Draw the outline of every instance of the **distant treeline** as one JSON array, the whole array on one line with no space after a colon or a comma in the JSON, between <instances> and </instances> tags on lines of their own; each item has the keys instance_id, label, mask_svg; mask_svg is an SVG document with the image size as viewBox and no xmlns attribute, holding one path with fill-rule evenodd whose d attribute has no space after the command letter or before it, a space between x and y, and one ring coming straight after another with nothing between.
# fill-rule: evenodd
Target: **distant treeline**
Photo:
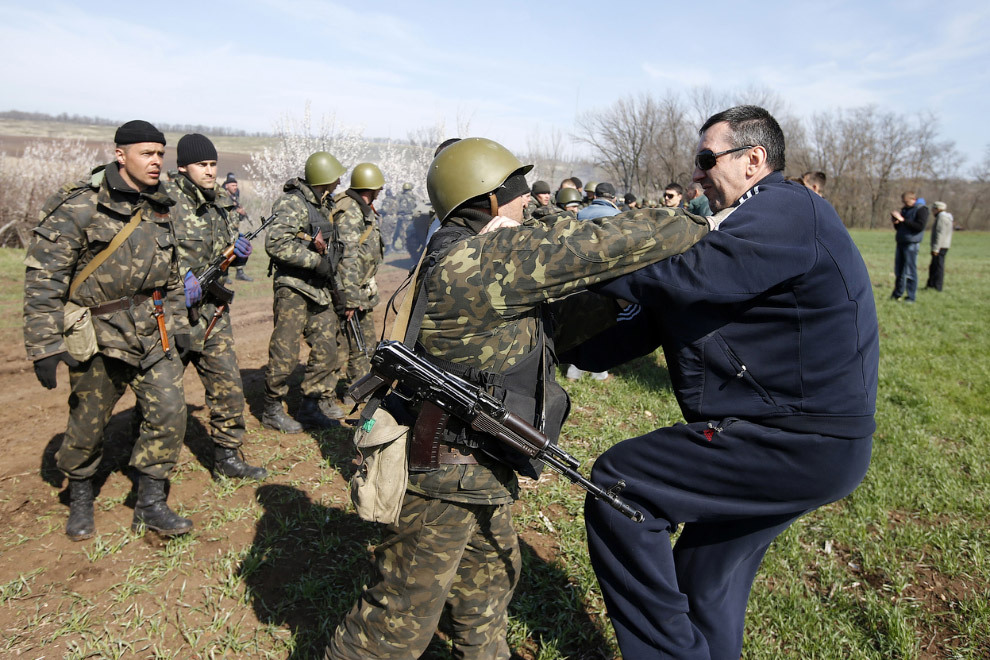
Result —
<instances>
[{"instance_id":1,"label":"distant treeline","mask_svg":"<svg viewBox=\"0 0 990 660\"><path fill-rule=\"evenodd\" d=\"M118 126L123 123L123 120L64 113L53 115L46 113L12 110L0 112L0 119L60 122L87 125ZM212 136L243 137L270 137L272 133L262 132L252 132L224 127L184 124L155 123L156 127L165 132L192 133L200 133Z\"/></svg>"}]
</instances>

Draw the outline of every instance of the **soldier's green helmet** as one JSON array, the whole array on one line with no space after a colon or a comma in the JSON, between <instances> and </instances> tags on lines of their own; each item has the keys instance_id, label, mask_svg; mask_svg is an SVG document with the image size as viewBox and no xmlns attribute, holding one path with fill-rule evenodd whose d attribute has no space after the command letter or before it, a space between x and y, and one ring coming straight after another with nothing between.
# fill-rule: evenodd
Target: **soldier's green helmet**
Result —
<instances>
[{"instance_id":1,"label":"soldier's green helmet","mask_svg":"<svg viewBox=\"0 0 990 660\"><path fill-rule=\"evenodd\" d=\"M329 153L324 151L319 151L312 154L306 161L304 175L307 184L314 186L330 184L339 179L346 170L336 158Z\"/></svg>"},{"instance_id":2,"label":"soldier's green helmet","mask_svg":"<svg viewBox=\"0 0 990 660\"><path fill-rule=\"evenodd\" d=\"M597 186L597 182L590 181L585 184L584 189L586 193L591 192L589 193L594 194Z\"/></svg>"},{"instance_id":3,"label":"soldier's green helmet","mask_svg":"<svg viewBox=\"0 0 990 660\"><path fill-rule=\"evenodd\" d=\"M382 172L375 164L369 163L360 163L354 167L351 174L350 183L350 188L356 190L380 190L384 185L384 178Z\"/></svg>"},{"instance_id":4,"label":"soldier's green helmet","mask_svg":"<svg viewBox=\"0 0 990 660\"><path fill-rule=\"evenodd\" d=\"M467 138L450 145L438 154L431 164L427 177L427 189L430 200L440 221L446 220L455 209L467 201L496 190L513 174L527 174L534 165L525 165L503 146L487 138Z\"/></svg>"},{"instance_id":5,"label":"soldier's green helmet","mask_svg":"<svg viewBox=\"0 0 990 660\"><path fill-rule=\"evenodd\" d=\"M402 190L405 191L409 191L413 189L413 185L412 184L407 182L402 185Z\"/></svg>"},{"instance_id":6,"label":"soldier's green helmet","mask_svg":"<svg viewBox=\"0 0 990 660\"><path fill-rule=\"evenodd\" d=\"M561 188L556 195L556 205L564 209L568 204L579 203L583 200L580 192L573 188Z\"/></svg>"}]
</instances>

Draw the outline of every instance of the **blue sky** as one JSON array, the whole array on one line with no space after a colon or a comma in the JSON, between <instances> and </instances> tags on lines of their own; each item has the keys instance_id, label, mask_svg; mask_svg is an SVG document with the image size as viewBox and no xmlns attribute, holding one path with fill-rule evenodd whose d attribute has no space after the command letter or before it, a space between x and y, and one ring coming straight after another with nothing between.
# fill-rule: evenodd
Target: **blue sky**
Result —
<instances>
[{"instance_id":1,"label":"blue sky","mask_svg":"<svg viewBox=\"0 0 990 660\"><path fill-rule=\"evenodd\" d=\"M933 111L939 119L942 139L953 139L970 166L980 159L990 142L990 125L985 121L990 105L990 2L847 2L843 1L738 3L592 2L395 2L355 3L246 0L239 2L122 2L80 3L0 0L1 110L12 109L219 126L266 131L285 113L300 117L308 100L315 116L334 113L339 123L363 128L364 136L406 138L411 131L445 121L451 135L459 122L470 121L470 133L500 140L512 149L524 150L532 139L555 128L569 137L580 113L602 108L630 93L685 90L702 84L729 93L752 86L773 90L794 116L807 117L819 110L870 104L895 112Z\"/></svg>"}]
</instances>

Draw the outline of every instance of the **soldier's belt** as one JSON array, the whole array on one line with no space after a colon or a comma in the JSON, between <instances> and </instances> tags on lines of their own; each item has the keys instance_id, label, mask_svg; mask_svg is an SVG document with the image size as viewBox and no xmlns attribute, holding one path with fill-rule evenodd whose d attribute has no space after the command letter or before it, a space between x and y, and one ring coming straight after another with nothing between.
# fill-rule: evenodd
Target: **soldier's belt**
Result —
<instances>
[{"instance_id":1,"label":"soldier's belt","mask_svg":"<svg viewBox=\"0 0 990 660\"><path fill-rule=\"evenodd\" d=\"M111 314L122 310L126 310L139 305L151 298L151 295L138 294L132 297L124 297L113 301L90 307L91 314L94 316L99 316Z\"/></svg>"}]
</instances>

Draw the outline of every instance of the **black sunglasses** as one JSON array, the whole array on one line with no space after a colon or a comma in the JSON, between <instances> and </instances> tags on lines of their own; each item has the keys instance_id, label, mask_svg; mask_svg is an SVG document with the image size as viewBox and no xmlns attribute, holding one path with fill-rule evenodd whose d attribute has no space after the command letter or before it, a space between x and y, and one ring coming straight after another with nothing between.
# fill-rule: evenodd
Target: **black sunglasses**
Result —
<instances>
[{"instance_id":1,"label":"black sunglasses","mask_svg":"<svg viewBox=\"0 0 990 660\"><path fill-rule=\"evenodd\" d=\"M712 169L716 164L717 158L724 155L748 149L755 148L752 144L715 153L708 148L698 153L695 158L695 164L697 168L706 171Z\"/></svg>"}]
</instances>

